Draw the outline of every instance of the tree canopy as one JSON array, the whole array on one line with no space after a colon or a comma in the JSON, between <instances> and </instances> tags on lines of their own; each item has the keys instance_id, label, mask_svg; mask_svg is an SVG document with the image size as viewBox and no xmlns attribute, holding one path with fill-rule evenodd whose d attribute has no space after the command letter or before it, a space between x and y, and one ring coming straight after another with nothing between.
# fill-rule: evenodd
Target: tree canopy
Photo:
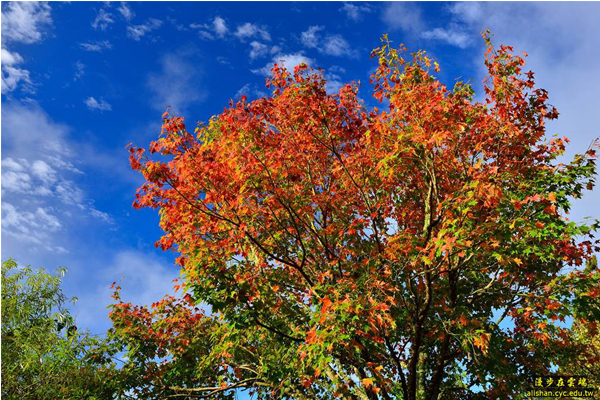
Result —
<instances>
[{"instance_id":1,"label":"tree canopy","mask_svg":"<svg viewBox=\"0 0 600 400\"><path fill-rule=\"evenodd\" d=\"M69 301L74 301L63 294L60 284L66 270L60 268L54 276L41 269L34 271L27 267L19 267L15 261L9 260L2 263L2 323L1 330L2 352L2 396L8 399L111 399L119 393L116 366L111 357L114 353L109 343L105 339L91 336L86 332L78 332L75 322L66 306Z\"/></svg>"},{"instance_id":2,"label":"tree canopy","mask_svg":"<svg viewBox=\"0 0 600 400\"><path fill-rule=\"evenodd\" d=\"M564 322L575 317L582 328L597 332L600 273L582 266L599 247L594 235L599 222L579 223L567 219L571 200L594 186L597 143L568 163L558 163L568 139L546 137L546 121L558 118L545 90L535 87L533 72L524 72L525 60L506 45L495 49L486 36L485 64L488 70L484 101L475 101L471 85L459 81L451 90L435 77L440 67L421 51L406 57L404 47L394 48L385 37L372 56L379 63L372 77L374 96L383 107L368 109L359 96L358 84L347 84L334 94L327 93L323 73L301 64L292 72L276 64L267 83L272 95L249 102L244 96L190 134L182 117L165 113L161 137L149 146L150 158L143 148L131 147L131 166L142 173L146 181L139 189L133 206L159 208L164 235L156 245L179 252L178 263L182 266L181 298L167 297L148 307L118 301L113 307L114 336L129 348L127 369L141 378L130 387L146 398L232 398L236 388L246 388L260 398L299 399L429 399L504 398L520 391L533 374L543 375L578 349L581 363L598 364L598 359Z\"/></svg>"}]
</instances>

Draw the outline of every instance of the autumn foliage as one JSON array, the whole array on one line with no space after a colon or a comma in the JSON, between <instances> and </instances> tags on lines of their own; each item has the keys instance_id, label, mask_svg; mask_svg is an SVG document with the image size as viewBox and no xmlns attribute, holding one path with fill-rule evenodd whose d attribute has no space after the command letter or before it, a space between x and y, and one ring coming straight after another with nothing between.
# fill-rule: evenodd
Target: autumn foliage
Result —
<instances>
[{"instance_id":1,"label":"autumn foliage","mask_svg":"<svg viewBox=\"0 0 600 400\"><path fill-rule=\"evenodd\" d=\"M576 342L564 319L576 318L591 332L597 332L600 273L582 267L599 246L593 235L599 224L584 225L567 220L571 200L594 186L596 144L567 164L557 163L568 139L546 137L545 121L558 118L545 90L535 87L533 73L524 73L524 59L507 46L494 49L488 39L485 60L489 75L485 83L485 102L476 102L470 85L459 82L451 90L434 77L440 67L420 51L406 59L404 48L393 48L385 38L372 55L379 65L372 77L374 96L384 107L368 109L358 95L358 84L345 85L335 94L327 94L322 73L300 64L292 73L276 65L267 83L272 95L249 102L245 97L190 133L181 118L165 113L161 137L149 146L150 158L143 148L131 147L131 165L146 177L133 206L159 208L164 235L156 245L180 252L183 299L167 297L148 308L120 302L113 306L114 335L130 347L128 369L144 379L131 386L147 397L174 396L229 398L235 388L246 388L264 398L325 399L418 399L507 398L523 388L533 374L542 375L577 351L585 363L598 364L597 352L588 352L585 343Z\"/></svg>"}]
</instances>

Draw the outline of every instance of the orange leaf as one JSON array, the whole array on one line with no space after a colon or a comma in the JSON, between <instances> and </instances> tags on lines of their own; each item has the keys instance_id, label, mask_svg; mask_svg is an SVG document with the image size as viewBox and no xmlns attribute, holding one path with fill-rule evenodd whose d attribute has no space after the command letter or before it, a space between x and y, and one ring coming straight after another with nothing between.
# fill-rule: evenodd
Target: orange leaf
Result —
<instances>
[{"instance_id":1,"label":"orange leaf","mask_svg":"<svg viewBox=\"0 0 600 400\"><path fill-rule=\"evenodd\" d=\"M514 258L514 262L518 265L521 266L523 264L522 260L518 258Z\"/></svg>"}]
</instances>

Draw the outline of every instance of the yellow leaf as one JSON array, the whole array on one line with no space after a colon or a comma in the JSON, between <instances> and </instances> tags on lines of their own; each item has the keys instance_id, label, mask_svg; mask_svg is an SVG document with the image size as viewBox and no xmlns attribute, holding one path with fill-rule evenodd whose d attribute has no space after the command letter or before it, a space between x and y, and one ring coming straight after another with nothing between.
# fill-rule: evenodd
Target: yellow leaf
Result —
<instances>
[{"instance_id":1,"label":"yellow leaf","mask_svg":"<svg viewBox=\"0 0 600 400\"><path fill-rule=\"evenodd\" d=\"M369 387L373 385L373 379L371 378L366 378L362 379L362 382L365 387Z\"/></svg>"}]
</instances>

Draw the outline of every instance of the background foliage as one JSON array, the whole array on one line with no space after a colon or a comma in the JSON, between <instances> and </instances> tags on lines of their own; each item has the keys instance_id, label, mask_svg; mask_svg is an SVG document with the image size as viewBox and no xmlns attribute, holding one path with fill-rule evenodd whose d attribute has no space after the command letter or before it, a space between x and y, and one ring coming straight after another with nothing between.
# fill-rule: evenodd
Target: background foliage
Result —
<instances>
[{"instance_id":1,"label":"background foliage","mask_svg":"<svg viewBox=\"0 0 600 400\"><path fill-rule=\"evenodd\" d=\"M8 399L110 399L119 392L116 365L111 358L114 353L106 340L91 336L85 332L78 332L73 319L66 307L67 303L76 300L67 298L61 291L60 284L66 270L60 268L56 274L48 274L42 269L34 271L27 267L19 267L12 259L2 263L2 324L1 329L2 351L2 396Z\"/></svg>"}]
</instances>

